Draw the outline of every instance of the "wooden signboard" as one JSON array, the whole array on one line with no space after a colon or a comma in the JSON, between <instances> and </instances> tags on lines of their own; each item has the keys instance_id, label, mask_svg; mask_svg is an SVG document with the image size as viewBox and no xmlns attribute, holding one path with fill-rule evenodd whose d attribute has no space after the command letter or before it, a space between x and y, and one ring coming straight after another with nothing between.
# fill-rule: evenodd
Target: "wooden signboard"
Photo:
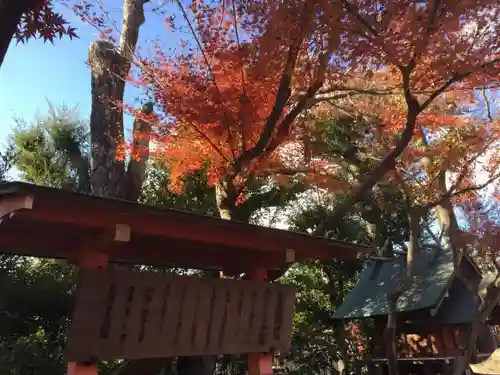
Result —
<instances>
[{"instance_id":1,"label":"wooden signboard","mask_svg":"<svg viewBox=\"0 0 500 375\"><path fill-rule=\"evenodd\" d=\"M66 350L67 360L77 362L94 362L98 360L152 358L165 357L268 352L274 350L287 351L290 345L292 332L292 318L295 299L294 289L290 286L263 282L209 279L201 279L194 277L170 277L158 273L97 269L80 271L75 309L69 332Z\"/></svg>"}]
</instances>

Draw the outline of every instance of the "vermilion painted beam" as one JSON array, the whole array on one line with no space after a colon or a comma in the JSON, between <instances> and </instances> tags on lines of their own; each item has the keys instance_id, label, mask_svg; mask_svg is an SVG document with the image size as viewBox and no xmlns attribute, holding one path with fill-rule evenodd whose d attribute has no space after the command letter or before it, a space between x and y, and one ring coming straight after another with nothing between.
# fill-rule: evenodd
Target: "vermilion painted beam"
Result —
<instances>
[{"instance_id":1,"label":"vermilion painted beam","mask_svg":"<svg viewBox=\"0 0 500 375\"><path fill-rule=\"evenodd\" d=\"M273 357L269 354L248 353L248 375L272 375L273 373L272 367L273 361Z\"/></svg>"},{"instance_id":2,"label":"vermilion painted beam","mask_svg":"<svg viewBox=\"0 0 500 375\"><path fill-rule=\"evenodd\" d=\"M161 236L165 238L190 239L209 244L230 246L244 249L257 249L271 252L292 249L298 254L306 253L311 257L317 257L325 259L335 257L340 259L351 260L357 259L359 250L364 248L346 244L340 244L326 239L237 223L228 222L177 212L171 213L167 211L158 214L129 210L110 210L97 204L100 201L85 205L76 205L69 211L68 202L46 201L42 198L37 198L36 203L33 210L21 210L15 214L24 217L28 217L42 221L49 221L67 223L94 228L101 228L118 223L129 224L133 233L137 233ZM73 214L78 211L78 215Z\"/></svg>"},{"instance_id":3,"label":"vermilion painted beam","mask_svg":"<svg viewBox=\"0 0 500 375\"><path fill-rule=\"evenodd\" d=\"M4 232L0 229L0 245L3 245L3 251L8 252L11 248L16 254L42 257L63 258L72 263L76 263L81 254L83 249L98 248L109 255L111 261L162 266L173 266L191 268L210 268L241 273L253 268L265 265L271 269L278 269L284 264L285 254L256 252L241 252L236 248L226 248L200 244L186 246L182 242L157 239L153 241L137 237L129 243L106 243L94 242L95 236L83 235L80 239L70 232L46 232L27 228L24 232L17 229Z\"/></svg>"},{"instance_id":4,"label":"vermilion painted beam","mask_svg":"<svg viewBox=\"0 0 500 375\"><path fill-rule=\"evenodd\" d=\"M68 363L68 368L67 375L96 375L98 374L98 370L97 365L88 365L77 364L73 362L69 362L71 363Z\"/></svg>"},{"instance_id":5,"label":"vermilion painted beam","mask_svg":"<svg viewBox=\"0 0 500 375\"><path fill-rule=\"evenodd\" d=\"M119 220L124 224L130 225L133 233L137 233L149 235L161 236L165 238L188 239L208 244L223 245L241 248L256 249L264 251L275 251L279 248L287 246L282 240L280 246L277 246L276 239L262 237L264 236L249 238L243 233L201 223L185 221L174 221L160 220L146 216L134 216L126 214L118 216L110 215L103 213L98 214L78 209L78 215L74 215L73 212L61 208L61 210L36 210L19 212L18 215L22 217L27 217L42 221L45 220L56 221L94 228L100 228L109 226ZM315 249L313 252L322 251L322 249Z\"/></svg>"},{"instance_id":6,"label":"vermilion painted beam","mask_svg":"<svg viewBox=\"0 0 500 375\"><path fill-rule=\"evenodd\" d=\"M103 268L107 267L108 262L108 258L107 254L100 253L96 252L85 252L78 260L78 266L85 268ZM68 365L67 375L98 375L98 364L84 364L72 362L69 362ZM78 315L78 310L73 313Z\"/></svg>"}]
</instances>

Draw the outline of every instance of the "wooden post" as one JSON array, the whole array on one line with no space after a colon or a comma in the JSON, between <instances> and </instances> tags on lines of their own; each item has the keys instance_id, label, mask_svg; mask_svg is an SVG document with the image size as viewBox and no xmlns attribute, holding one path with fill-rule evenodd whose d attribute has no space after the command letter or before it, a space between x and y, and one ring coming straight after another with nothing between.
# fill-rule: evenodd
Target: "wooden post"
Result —
<instances>
[{"instance_id":1,"label":"wooden post","mask_svg":"<svg viewBox=\"0 0 500 375\"><path fill-rule=\"evenodd\" d=\"M272 375L273 372L272 367L273 361L273 357L272 353L248 353L248 375ZM250 280L259 281L267 281L267 270L264 268L260 268L252 271L248 275Z\"/></svg>"},{"instance_id":2,"label":"wooden post","mask_svg":"<svg viewBox=\"0 0 500 375\"><path fill-rule=\"evenodd\" d=\"M103 253L89 252L82 253L77 261L77 266L84 268L106 268L108 264L109 255ZM86 364L71 362L69 362L68 365L67 375L98 375L98 364Z\"/></svg>"}]
</instances>

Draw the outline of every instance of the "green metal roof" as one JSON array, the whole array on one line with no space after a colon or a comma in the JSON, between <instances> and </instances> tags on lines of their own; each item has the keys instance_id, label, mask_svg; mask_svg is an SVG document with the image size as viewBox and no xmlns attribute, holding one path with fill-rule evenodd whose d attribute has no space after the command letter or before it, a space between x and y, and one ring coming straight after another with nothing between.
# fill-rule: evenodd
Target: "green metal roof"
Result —
<instances>
[{"instance_id":1,"label":"green metal roof","mask_svg":"<svg viewBox=\"0 0 500 375\"><path fill-rule=\"evenodd\" d=\"M358 282L344 302L336 311L334 315L334 319L353 319L388 314L387 296L403 278L406 274L406 256L397 256L393 260L379 261L369 260L361 274ZM407 312L434 308L441 302L451 284L454 272L453 261L453 255L450 249L423 248L414 259L416 275L412 287L399 298L397 306L397 312Z\"/></svg>"},{"instance_id":2,"label":"green metal roof","mask_svg":"<svg viewBox=\"0 0 500 375\"><path fill-rule=\"evenodd\" d=\"M459 324L471 322L477 313L477 300L475 295L460 279L456 278L452 281L452 283L447 295L444 299L437 312L432 319L435 324Z\"/></svg>"}]
</instances>

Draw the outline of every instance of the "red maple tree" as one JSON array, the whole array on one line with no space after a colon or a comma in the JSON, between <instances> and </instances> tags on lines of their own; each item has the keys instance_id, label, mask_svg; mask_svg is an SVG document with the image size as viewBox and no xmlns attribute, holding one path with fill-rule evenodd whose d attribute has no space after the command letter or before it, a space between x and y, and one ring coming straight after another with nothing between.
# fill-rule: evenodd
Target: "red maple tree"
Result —
<instances>
[{"instance_id":1,"label":"red maple tree","mask_svg":"<svg viewBox=\"0 0 500 375\"><path fill-rule=\"evenodd\" d=\"M151 85L156 101L165 108L167 135L161 154L169 159L174 187L178 187L182 176L207 164L209 181L217 188L221 211L231 217L230 213L243 198L245 191L253 180L281 167L283 146L298 137L299 132L295 124L297 117L312 104L311 100L323 82L329 54L338 42L338 38L327 38L314 67L303 56L304 38L314 38L318 26L326 36L326 28L334 25L325 14L317 18L305 16L304 11L309 9L308 4L288 5L274 9L267 4L250 3L229 5L223 2L210 6L194 1L189 11L178 1L180 9L195 40L195 46L186 42L182 51L171 57L159 50L154 61L144 66L142 80ZM286 25L275 20L286 15L293 25L298 25L300 29L290 31ZM299 66L312 70L299 77L294 73ZM270 25L265 31L259 23Z\"/></svg>"},{"instance_id":2,"label":"red maple tree","mask_svg":"<svg viewBox=\"0 0 500 375\"><path fill-rule=\"evenodd\" d=\"M163 105L168 122L168 137L163 150L171 165L175 187L179 177L207 163L210 180L221 193L221 200L228 209L234 206L251 179L279 170L284 171L283 149L289 150L304 138L309 109L321 101L341 101L349 98L358 111L378 111L379 95L393 95L390 104L398 104L380 113L384 123L392 132L382 149L385 153L378 164L352 190L350 197L328 224L337 219L390 171L418 132L419 124L439 121L431 105L445 93L498 83L499 43L491 26L484 22L497 12L496 2L445 1L413 2L402 1L358 2L355 8L348 0L336 3L318 0L288 3L260 2L192 2L190 9L177 2L194 41L185 41L181 52L170 56L159 50L155 60L145 65L142 78L151 86L156 100ZM317 171L308 160L294 170L303 172Z\"/></svg>"}]
</instances>

